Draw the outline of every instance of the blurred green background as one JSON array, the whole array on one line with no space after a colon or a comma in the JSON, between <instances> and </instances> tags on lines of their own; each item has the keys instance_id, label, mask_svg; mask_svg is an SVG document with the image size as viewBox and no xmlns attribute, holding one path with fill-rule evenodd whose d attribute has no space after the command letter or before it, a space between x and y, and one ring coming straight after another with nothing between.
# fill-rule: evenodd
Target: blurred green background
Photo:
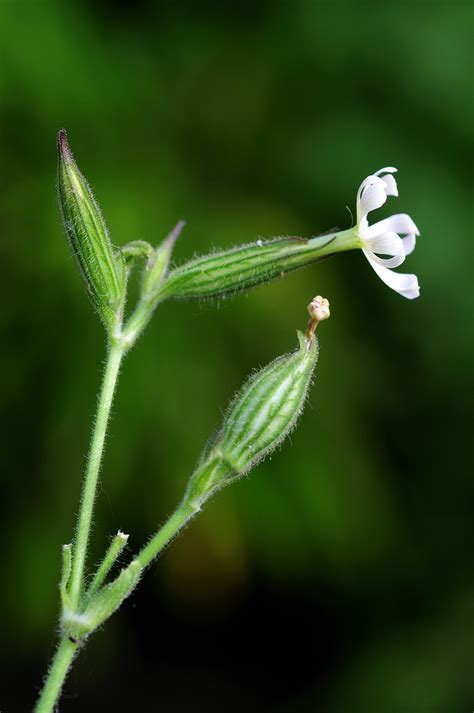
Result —
<instances>
[{"instance_id":1,"label":"blurred green background","mask_svg":"<svg viewBox=\"0 0 474 713\"><path fill-rule=\"evenodd\" d=\"M471 710L474 702L473 495L470 440L472 417L472 5L467 2L370 3L322 2L91 2L0 2L0 151L2 450L2 712L30 710L54 645L60 544L70 541L104 351L103 331L87 300L61 226L55 193L55 133L65 126L78 163L97 193L116 245L138 238L158 243L181 217L188 223L174 254L178 263L197 253L273 235L307 235L350 225L357 187L367 174L385 165L397 165L400 195L379 213L409 212L422 231L417 248L402 269L419 274L421 298L411 303L383 286L360 253L347 253L222 304L166 303L124 365L103 471L92 553L96 560L117 528L131 533L131 549L137 549L176 504L203 444L248 371L295 347L295 330L305 325L305 305L317 292L331 299L332 317L320 330L321 355L310 405L289 444L246 479L219 495L145 578L139 590L84 650L69 681L61 711L269 711L277 713L448 713Z\"/></svg>"}]
</instances>

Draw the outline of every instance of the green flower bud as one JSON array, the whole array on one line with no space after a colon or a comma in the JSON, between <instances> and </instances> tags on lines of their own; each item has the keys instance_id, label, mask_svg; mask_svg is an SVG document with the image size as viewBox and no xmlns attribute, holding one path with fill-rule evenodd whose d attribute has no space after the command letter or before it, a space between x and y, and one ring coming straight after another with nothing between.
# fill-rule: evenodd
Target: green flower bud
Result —
<instances>
[{"instance_id":1,"label":"green flower bud","mask_svg":"<svg viewBox=\"0 0 474 713\"><path fill-rule=\"evenodd\" d=\"M129 566L122 570L115 580L105 586L91 598L84 611L78 613L64 610L62 623L64 628L72 638L79 639L85 637L99 627L104 621L110 617L121 604L131 593L139 581L142 571L142 567L138 561L134 560Z\"/></svg>"},{"instance_id":2,"label":"green flower bud","mask_svg":"<svg viewBox=\"0 0 474 713\"><path fill-rule=\"evenodd\" d=\"M250 378L232 403L225 418L218 448L225 461L232 464L235 471L241 474L251 469L267 455L277 448L296 425L304 405L318 356L318 343L316 337L308 338L298 331L299 345L295 352L277 358Z\"/></svg>"},{"instance_id":3,"label":"green flower bud","mask_svg":"<svg viewBox=\"0 0 474 713\"><path fill-rule=\"evenodd\" d=\"M199 507L217 490L236 478L245 474L279 446L294 428L302 412L318 358L318 343L315 333L316 325L330 314L328 302L324 300L324 313L311 308L308 327L305 333L298 332L299 347L293 352L279 357L249 378L229 406L221 429L206 448L190 481L185 499L189 503Z\"/></svg>"},{"instance_id":4,"label":"green flower bud","mask_svg":"<svg viewBox=\"0 0 474 713\"><path fill-rule=\"evenodd\" d=\"M360 247L354 231L350 230L308 239L293 237L284 237L266 241L259 240L255 243L199 257L171 271L162 289L161 297L194 298L206 298L224 296L260 285L279 277L283 277L286 273L313 263L331 254Z\"/></svg>"},{"instance_id":5,"label":"green flower bud","mask_svg":"<svg viewBox=\"0 0 474 713\"><path fill-rule=\"evenodd\" d=\"M58 135L58 152L59 156L58 175L58 185L59 201L66 232L89 295L100 316L108 329L112 329L121 318L125 296L125 267L123 258L119 251L115 251L111 243L105 223L98 205L87 182L79 170L70 150L65 130L61 130Z\"/></svg>"}]
</instances>

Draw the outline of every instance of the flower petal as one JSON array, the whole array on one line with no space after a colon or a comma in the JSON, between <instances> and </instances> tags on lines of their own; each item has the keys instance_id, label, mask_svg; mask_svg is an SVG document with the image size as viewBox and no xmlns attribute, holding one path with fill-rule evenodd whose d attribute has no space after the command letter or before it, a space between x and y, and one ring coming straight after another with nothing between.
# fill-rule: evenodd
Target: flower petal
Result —
<instances>
[{"instance_id":1,"label":"flower petal","mask_svg":"<svg viewBox=\"0 0 474 713\"><path fill-rule=\"evenodd\" d=\"M419 296L420 290L417 277L413 274L397 273L390 270L374 261L368 251L363 251L372 267L383 282L392 289L408 299L413 299Z\"/></svg>"},{"instance_id":2,"label":"flower petal","mask_svg":"<svg viewBox=\"0 0 474 713\"><path fill-rule=\"evenodd\" d=\"M369 230L369 226L367 216L362 216L360 220L358 222L358 232L360 236L364 239L367 235Z\"/></svg>"},{"instance_id":3,"label":"flower petal","mask_svg":"<svg viewBox=\"0 0 474 713\"><path fill-rule=\"evenodd\" d=\"M402 239L397 233L391 232L381 234L369 239L364 239L365 246L371 254L370 259L379 264L389 268L397 267L403 263L405 259L405 253ZM389 258L382 258L377 255L387 255L392 256Z\"/></svg>"},{"instance_id":4,"label":"flower petal","mask_svg":"<svg viewBox=\"0 0 474 713\"><path fill-rule=\"evenodd\" d=\"M401 291L399 294L404 297L408 299L415 299L419 297L420 295L420 288L418 282L417 282L415 287L412 289L405 291Z\"/></svg>"},{"instance_id":5,"label":"flower petal","mask_svg":"<svg viewBox=\"0 0 474 713\"><path fill-rule=\"evenodd\" d=\"M416 238L414 233L409 233L406 237L402 238L404 253L405 251L405 255L408 255L412 253L415 248L416 244Z\"/></svg>"},{"instance_id":6,"label":"flower petal","mask_svg":"<svg viewBox=\"0 0 474 713\"><path fill-rule=\"evenodd\" d=\"M373 176L369 176L360 186L357 197L357 222L359 226L362 219L371 211L381 207L387 201L386 185L383 179Z\"/></svg>"},{"instance_id":7,"label":"flower petal","mask_svg":"<svg viewBox=\"0 0 474 713\"><path fill-rule=\"evenodd\" d=\"M372 251L368 249L362 249L368 259L378 264L387 268L392 268L397 267L403 263L405 259L405 255L403 251L398 255L386 258L382 258L377 255Z\"/></svg>"},{"instance_id":8,"label":"flower petal","mask_svg":"<svg viewBox=\"0 0 474 713\"><path fill-rule=\"evenodd\" d=\"M393 196L398 197L398 190L397 183L394 177L390 174L382 177L382 179L386 185L386 192L387 196Z\"/></svg>"},{"instance_id":9,"label":"flower petal","mask_svg":"<svg viewBox=\"0 0 474 713\"><path fill-rule=\"evenodd\" d=\"M387 174L391 174L396 173L398 169L394 167L385 167L375 172L374 175L382 178L386 184L386 192L387 196L398 196L398 189L397 184L395 178L391 175L384 175Z\"/></svg>"},{"instance_id":10,"label":"flower petal","mask_svg":"<svg viewBox=\"0 0 474 713\"><path fill-rule=\"evenodd\" d=\"M395 173L399 170L398 169L394 167L385 167L381 169L380 169L373 174L373 175L378 176L381 174L390 173L390 174Z\"/></svg>"},{"instance_id":11,"label":"flower petal","mask_svg":"<svg viewBox=\"0 0 474 713\"><path fill-rule=\"evenodd\" d=\"M390 231L391 232L384 232L369 238L365 237L364 242L368 249L375 253L394 256L404 253L402 240L398 234Z\"/></svg>"},{"instance_id":12,"label":"flower petal","mask_svg":"<svg viewBox=\"0 0 474 713\"><path fill-rule=\"evenodd\" d=\"M378 234L392 231L401 235L409 234L420 235L419 231L416 225L409 215L405 214L396 214L374 224L367 228L364 237L369 238L375 237Z\"/></svg>"}]
</instances>

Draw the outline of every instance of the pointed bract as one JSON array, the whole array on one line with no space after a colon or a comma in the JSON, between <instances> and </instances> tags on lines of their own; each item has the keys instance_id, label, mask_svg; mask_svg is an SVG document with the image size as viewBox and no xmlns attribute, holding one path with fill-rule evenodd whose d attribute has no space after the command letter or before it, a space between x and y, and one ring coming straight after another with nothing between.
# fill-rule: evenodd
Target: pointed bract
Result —
<instances>
[{"instance_id":1,"label":"pointed bract","mask_svg":"<svg viewBox=\"0 0 474 713\"><path fill-rule=\"evenodd\" d=\"M166 276L173 249L176 242L185 224L181 219L167 237L153 252L150 258L145 272L143 277L141 293L144 300L151 302L155 299Z\"/></svg>"}]
</instances>

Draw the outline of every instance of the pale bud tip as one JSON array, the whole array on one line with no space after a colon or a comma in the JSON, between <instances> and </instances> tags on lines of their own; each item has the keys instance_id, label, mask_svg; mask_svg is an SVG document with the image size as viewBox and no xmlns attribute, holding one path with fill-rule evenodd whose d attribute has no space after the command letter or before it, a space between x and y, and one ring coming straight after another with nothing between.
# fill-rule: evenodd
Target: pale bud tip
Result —
<instances>
[{"instance_id":1,"label":"pale bud tip","mask_svg":"<svg viewBox=\"0 0 474 713\"><path fill-rule=\"evenodd\" d=\"M308 306L308 312L311 318L318 322L326 320L330 317L330 308L329 301L325 298L318 295L311 302Z\"/></svg>"},{"instance_id":2,"label":"pale bud tip","mask_svg":"<svg viewBox=\"0 0 474 713\"><path fill-rule=\"evenodd\" d=\"M118 531L116 536L125 542L127 542L129 535L122 532L123 531Z\"/></svg>"},{"instance_id":3,"label":"pale bud tip","mask_svg":"<svg viewBox=\"0 0 474 713\"><path fill-rule=\"evenodd\" d=\"M172 230L169 234L165 240L166 240L172 247L179 237L182 231L186 224L185 220L181 219Z\"/></svg>"},{"instance_id":4,"label":"pale bud tip","mask_svg":"<svg viewBox=\"0 0 474 713\"><path fill-rule=\"evenodd\" d=\"M68 143L67 134L65 129L60 129L58 133L58 139L57 137L58 146L58 150L60 154L66 158L72 158L72 154Z\"/></svg>"}]
</instances>

